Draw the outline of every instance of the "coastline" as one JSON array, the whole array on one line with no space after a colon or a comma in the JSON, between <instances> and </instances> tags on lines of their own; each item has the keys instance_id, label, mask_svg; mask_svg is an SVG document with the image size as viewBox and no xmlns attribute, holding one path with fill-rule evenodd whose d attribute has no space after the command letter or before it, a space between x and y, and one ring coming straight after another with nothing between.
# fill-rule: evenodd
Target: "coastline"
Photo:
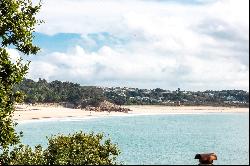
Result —
<instances>
[{"instance_id":1,"label":"coastline","mask_svg":"<svg viewBox=\"0 0 250 166\"><path fill-rule=\"evenodd\" d=\"M19 122L33 120L42 120L65 119L72 118L85 119L96 118L100 117L121 116L126 116L149 115L153 115L176 114L191 114L214 113L248 113L250 108L221 107L201 106L165 106L143 105L139 105L123 106L124 108L128 108L132 110L128 113L118 112L99 112L87 111L83 109L76 109L66 108L61 106L41 105L34 106L26 105L16 105L17 110L14 113L13 120Z\"/></svg>"}]
</instances>

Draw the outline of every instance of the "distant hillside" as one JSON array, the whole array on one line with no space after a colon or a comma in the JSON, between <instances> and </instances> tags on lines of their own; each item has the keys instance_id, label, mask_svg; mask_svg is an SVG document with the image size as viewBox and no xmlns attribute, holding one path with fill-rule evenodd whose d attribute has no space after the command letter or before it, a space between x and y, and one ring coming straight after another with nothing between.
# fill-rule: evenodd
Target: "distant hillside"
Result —
<instances>
[{"instance_id":1,"label":"distant hillside","mask_svg":"<svg viewBox=\"0 0 250 166\"><path fill-rule=\"evenodd\" d=\"M56 80L57 81L48 82L44 79L41 79L37 82L29 79L25 79L22 83L15 87L15 91L23 91L26 95L24 102L29 103L60 103L65 106L70 105L74 107L98 106L102 101L107 100L113 103L120 105L170 105L168 106L177 105L188 105L219 106L226 106L249 107L249 92L241 90L204 91L202 92L182 91L179 89L175 91L171 91L158 88L154 89L123 88L119 87L111 88L103 88L92 86L81 86L81 85L69 82L63 82Z\"/></svg>"}]
</instances>

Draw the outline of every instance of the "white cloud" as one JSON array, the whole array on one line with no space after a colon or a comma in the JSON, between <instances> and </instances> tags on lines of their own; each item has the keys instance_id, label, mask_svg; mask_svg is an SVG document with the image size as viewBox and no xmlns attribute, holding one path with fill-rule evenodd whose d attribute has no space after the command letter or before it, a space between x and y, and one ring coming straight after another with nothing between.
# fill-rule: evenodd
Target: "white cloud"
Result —
<instances>
[{"instance_id":1,"label":"white cloud","mask_svg":"<svg viewBox=\"0 0 250 166\"><path fill-rule=\"evenodd\" d=\"M31 71L28 76L30 78L37 79L40 77L45 78L51 81L57 79L65 81L72 81L87 85L109 86L113 86L117 84L121 86L128 86L132 87L137 86L145 88L153 88L156 86L160 86L164 88L174 89L180 87L187 89L205 90L206 89L221 89L238 87L246 89L248 88L247 80L249 79L248 72L248 68L238 62L235 62L229 59L219 58L208 61L195 56L184 57L177 61L175 57L157 56L148 54L146 55L138 53L133 55L129 52L119 52L110 48L105 46L97 52L93 53L86 53L81 47L77 46L74 50L66 53L60 53L56 52L40 57L38 61L34 60L31 64Z\"/></svg>"},{"instance_id":2,"label":"white cloud","mask_svg":"<svg viewBox=\"0 0 250 166\"><path fill-rule=\"evenodd\" d=\"M68 80L83 83L102 85L116 85L115 81L120 85L147 87L154 87L159 86L165 88L173 88L182 87L186 89L225 89L230 88L249 89L249 0L221 0L213 1L200 5L186 5L175 3L169 3L156 1L130 0L120 0L122 1L110 0L105 1L97 0L43 0L44 4L40 16L47 23L38 27L38 31L46 34L67 33L77 33L81 34L85 41L89 41L88 46L96 46L96 42L86 36L90 33L96 33L107 32L115 37L129 39L128 42L119 47L105 46L98 51L89 53L82 48L78 46L73 50L66 53L52 53L36 60L31 69L30 77L35 78L44 75L51 80L55 79ZM40 70L36 71L34 66L45 68Z\"/></svg>"},{"instance_id":3,"label":"white cloud","mask_svg":"<svg viewBox=\"0 0 250 166\"><path fill-rule=\"evenodd\" d=\"M21 58L21 57L18 51L14 49L8 48L7 47L7 51L10 56L11 61L14 63Z\"/></svg>"},{"instance_id":4,"label":"white cloud","mask_svg":"<svg viewBox=\"0 0 250 166\"><path fill-rule=\"evenodd\" d=\"M210 3L203 5L185 5L154 1L134 0L107 0L103 1L99 0L52 0L43 0L43 5L41 13L39 15L40 18L45 20L47 24L40 25L38 28L39 31L49 34L54 34L59 32L78 33L84 34L100 32L112 32L121 33L121 30L126 30L127 26L127 22L132 22L133 26L146 24L149 26L143 27L148 29L153 26L158 26L149 23L155 23L147 19L148 17L152 16L155 20L159 19L164 20L163 25L166 24L167 26L172 25L172 28L183 26L187 26L191 24L210 17L221 19L232 24L238 23L236 25L245 27L248 30L249 14L248 16L249 8L249 0L218 0L214 3ZM135 13L139 15L145 15L144 19L137 19L131 20L130 16L128 21L126 16L131 14L129 13ZM160 28L159 26L154 31Z\"/></svg>"},{"instance_id":5,"label":"white cloud","mask_svg":"<svg viewBox=\"0 0 250 166\"><path fill-rule=\"evenodd\" d=\"M39 61L35 61L30 65L30 68L29 72L27 76L28 78L30 77L36 80L39 78L43 78L48 80L51 76L53 76L58 73L62 71L61 70L57 68L57 66L53 64L48 63L48 62Z\"/></svg>"}]
</instances>

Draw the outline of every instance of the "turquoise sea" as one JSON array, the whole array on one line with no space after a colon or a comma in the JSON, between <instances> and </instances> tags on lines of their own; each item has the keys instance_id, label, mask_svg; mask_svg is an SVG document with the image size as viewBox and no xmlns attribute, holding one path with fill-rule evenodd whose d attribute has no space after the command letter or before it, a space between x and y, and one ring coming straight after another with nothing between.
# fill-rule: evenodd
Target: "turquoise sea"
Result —
<instances>
[{"instance_id":1,"label":"turquoise sea","mask_svg":"<svg viewBox=\"0 0 250 166\"><path fill-rule=\"evenodd\" d=\"M228 165L233 164L249 164L249 113L210 113L208 114L188 114L166 115L150 115L119 117L108 117L84 120L78 119L70 119L47 121L36 121L21 123L17 126L17 131L24 131L23 143L33 146L37 144L42 144L45 148L47 141L46 136L51 136L52 134L63 133L67 134L81 130L87 132L93 131L96 132L104 132L107 138L111 138L113 142L117 143L122 152L119 158L125 164L186 164L197 165L198 161L194 159L195 154L199 153L214 152L218 155L218 160L213 164L224 164Z\"/></svg>"}]
</instances>

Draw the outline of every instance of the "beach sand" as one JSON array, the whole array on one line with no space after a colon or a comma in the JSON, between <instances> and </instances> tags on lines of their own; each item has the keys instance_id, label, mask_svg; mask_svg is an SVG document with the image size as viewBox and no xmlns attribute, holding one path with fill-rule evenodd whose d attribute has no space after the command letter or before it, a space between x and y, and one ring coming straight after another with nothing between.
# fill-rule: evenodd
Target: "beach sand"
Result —
<instances>
[{"instance_id":1,"label":"beach sand","mask_svg":"<svg viewBox=\"0 0 250 166\"><path fill-rule=\"evenodd\" d=\"M66 108L61 106L35 105L37 106L25 105L17 105L14 114L13 119L16 121L37 120L61 118L93 118L111 116L115 116L146 115L169 114L189 114L212 113L234 113L239 112L237 113L249 112L249 108L222 107L188 106L176 106L178 107L170 106L172 107L166 106L144 106L138 105L134 106L123 106L132 110L128 113L114 112L109 113L107 112L96 112L77 109Z\"/></svg>"}]
</instances>

